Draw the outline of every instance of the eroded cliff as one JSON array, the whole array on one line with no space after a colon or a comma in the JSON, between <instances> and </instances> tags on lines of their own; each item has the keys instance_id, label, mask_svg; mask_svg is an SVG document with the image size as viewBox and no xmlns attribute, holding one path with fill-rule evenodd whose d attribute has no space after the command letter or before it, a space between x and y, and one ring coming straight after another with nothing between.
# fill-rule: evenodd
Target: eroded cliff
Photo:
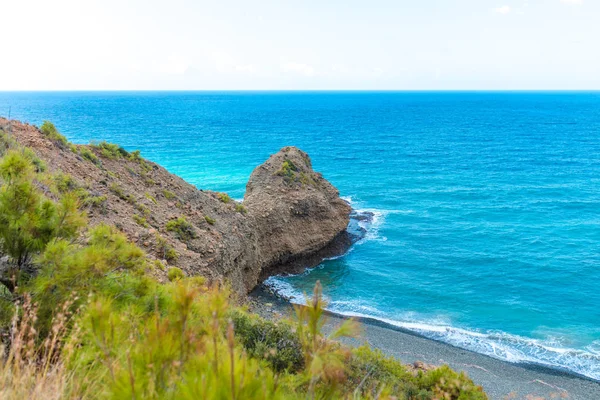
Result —
<instances>
[{"instance_id":1,"label":"eroded cliff","mask_svg":"<svg viewBox=\"0 0 600 400\"><path fill-rule=\"evenodd\" d=\"M235 202L225 194L200 190L156 164L108 143L87 146L65 143L31 125L0 119L0 130L4 144L14 140L34 151L50 171L63 173L64 184L81 193L82 202L87 209L91 224L105 222L116 226L156 260L154 274L160 279L166 279L166 266L178 266L188 275L202 275L212 280L229 282L234 290L240 294L248 292L268 274L290 264L311 266L319 257L320 252L336 243L345 231L349 220L350 206L340 198L337 190L318 173L314 172L307 154L294 147L285 147L254 170L247 185L246 195L242 203Z\"/></svg>"}]
</instances>

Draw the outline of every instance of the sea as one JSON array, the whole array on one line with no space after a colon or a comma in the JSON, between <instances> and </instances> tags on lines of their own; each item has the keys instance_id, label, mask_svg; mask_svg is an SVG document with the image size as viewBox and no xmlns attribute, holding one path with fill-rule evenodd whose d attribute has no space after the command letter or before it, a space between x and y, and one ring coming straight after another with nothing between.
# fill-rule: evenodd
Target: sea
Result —
<instances>
[{"instance_id":1,"label":"sea","mask_svg":"<svg viewBox=\"0 0 600 400\"><path fill-rule=\"evenodd\" d=\"M295 302L302 302L317 281L321 281L332 312L377 319L435 340L511 362L538 364L600 380L600 92L17 92L0 92L0 115L39 125L49 119L68 139L76 143L106 140L140 153L200 188L225 192L241 200L251 171L283 146L295 145L310 154L314 168L332 182L360 216L355 222L365 235L345 253L299 275L270 277L265 285Z\"/></svg>"}]
</instances>

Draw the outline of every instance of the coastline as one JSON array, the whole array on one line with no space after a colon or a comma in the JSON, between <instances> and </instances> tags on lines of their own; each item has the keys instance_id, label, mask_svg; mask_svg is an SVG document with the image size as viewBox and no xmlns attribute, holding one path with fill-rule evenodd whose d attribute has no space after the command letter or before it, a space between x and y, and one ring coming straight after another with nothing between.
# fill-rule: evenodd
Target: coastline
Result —
<instances>
[{"instance_id":1,"label":"coastline","mask_svg":"<svg viewBox=\"0 0 600 400\"><path fill-rule=\"evenodd\" d=\"M585 377L564 371L534 364L518 363L511 363L430 339L413 332L370 318L357 318L363 327L363 333L359 339L346 339L342 342L351 345L359 345L366 343L408 364L418 361L436 365L446 364L458 371L465 371L477 384L482 385L491 400L512 399L526 399L528 395L535 399L565 398L575 400L587 400L600 398L600 383ZM291 315L291 303L271 293L261 285L250 294L251 310L269 319L277 319ZM328 319L325 325L326 331L338 325L347 317L327 311Z\"/></svg>"}]
</instances>

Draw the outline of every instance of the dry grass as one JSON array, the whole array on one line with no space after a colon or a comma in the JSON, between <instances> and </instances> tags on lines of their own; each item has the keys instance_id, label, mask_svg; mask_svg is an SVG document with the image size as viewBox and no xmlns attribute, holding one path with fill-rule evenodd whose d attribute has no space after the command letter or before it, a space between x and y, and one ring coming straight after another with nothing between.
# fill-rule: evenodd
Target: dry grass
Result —
<instances>
[{"instance_id":1,"label":"dry grass","mask_svg":"<svg viewBox=\"0 0 600 400\"><path fill-rule=\"evenodd\" d=\"M69 300L61 306L53 320L50 334L42 343L36 328L38 306L31 301L30 296L25 296L22 305L17 304L11 326L2 346L3 358L0 365L0 398L4 400L41 399L45 400L82 398L82 394L78 391L79 383L74 380L73 374L67 371L63 360L68 359L75 349L79 332L78 326L67 327L74 314L69 310L76 299Z\"/></svg>"}]
</instances>

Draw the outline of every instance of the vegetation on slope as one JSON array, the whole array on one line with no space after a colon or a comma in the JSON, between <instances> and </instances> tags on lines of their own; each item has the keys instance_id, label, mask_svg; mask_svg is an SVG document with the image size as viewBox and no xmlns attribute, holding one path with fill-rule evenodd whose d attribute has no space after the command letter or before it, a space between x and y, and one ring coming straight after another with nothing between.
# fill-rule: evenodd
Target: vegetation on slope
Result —
<instances>
[{"instance_id":1,"label":"vegetation on slope","mask_svg":"<svg viewBox=\"0 0 600 400\"><path fill-rule=\"evenodd\" d=\"M37 398L76 399L186 399L209 398L236 399L357 398L444 399L486 399L485 394L467 377L444 367L429 371L410 372L400 363L366 347L350 349L332 340L338 337L356 335L358 326L352 321L346 322L327 338L322 333L324 303L319 285L305 306L296 308L296 318L292 321L277 323L266 321L233 305L227 287L209 286L199 277L186 278L180 270L169 269L170 283L162 284L150 276L156 264L114 227L104 224L88 226L84 213L79 209L81 194L62 177L45 172L39 166L34 153L18 146L1 132L5 153L0 161L0 252L3 256L0 327L5 348L0 365L0 397L6 399ZM189 234L183 223L173 223L174 232ZM111 153L115 148L104 146Z\"/></svg>"}]
</instances>

